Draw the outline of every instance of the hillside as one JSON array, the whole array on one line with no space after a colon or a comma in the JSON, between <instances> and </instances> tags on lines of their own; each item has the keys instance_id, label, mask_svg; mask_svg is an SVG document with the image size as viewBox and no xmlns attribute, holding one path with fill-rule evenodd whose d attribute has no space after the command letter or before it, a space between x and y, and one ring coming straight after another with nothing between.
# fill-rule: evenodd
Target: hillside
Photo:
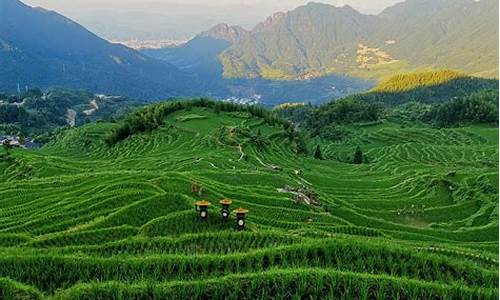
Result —
<instances>
[{"instance_id":1,"label":"hillside","mask_svg":"<svg viewBox=\"0 0 500 300\"><path fill-rule=\"evenodd\" d=\"M394 76L382 82L369 91L364 93L354 94L318 105L281 105L273 108L277 114L293 122L303 130L313 135L336 141L341 140L352 133L343 126L359 123L373 124L388 120L397 121L405 126L407 122L436 127L450 127L465 126L469 124L486 124L490 126L498 126L499 99L498 80L467 76L458 72L447 70L437 71L407 73Z\"/></svg>"},{"instance_id":2,"label":"hillside","mask_svg":"<svg viewBox=\"0 0 500 300\"><path fill-rule=\"evenodd\" d=\"M125 96L140 100L152 100L205 95L219 99L229 99L242 103L259 103L270 107L287 101L320 104L326 101L369 90L377 82L388 76L409 71L452 69L464 74L485 77L498 77L498 2L494 0L410 0L387 9L377 16L362 14L347 6L341 8L319 3L311 3L286 13L277 13L251 30L225 24L220 24L198 35L181 47L136 51L121 45L111 43L95 35L77 23L55 12L28 6L17 0L0 0L0 90L10 92L38 87L44 89L55 86L89 91L93 93Z\"/></svg>"},{"instance_id":3,"label":"hillside","mask_svg":"<svg viewBox=\"0 0 500 300\"><path fill-rule=\"evenodd\" d=\"M15 92L19 85L23 90L25 86L45 88L53 86L62 86L67 88L91 90L96 93L120 95L146 99L166 98L170 96L196 94L192 89L194 85L189 85L193 80L175 67L164 62L152 59L138 52L120 45L107 42L90 32L80 25L55 12L28 6L17 0L0 0L0 59L2 63L0 70L0 90Z\"/></svg>"},{"instance_id":4,"label":"hillside","mask_svg":"<svg viewBox=\"0 0 500 300\"><path fill-rule=\"evenodd\" d=\"M0 94L0 134L17 134L20 132L25 135L46 135L58 128L80 126L84 124L101 120L110 120L121 115L132 109L133 107L138 106L138 102L122 97L115 96L97 95L89 92L64 89L60 88L52 88L43 92L38 89L29 90L18 95Z\"/></svg>"},{"instance_id":5,"label":"hillside","mask_svg":"<svg viewBox=\"0 0 500 300\"><path fill-rule=\"evenodd\" d=\"M418 72L402 74L393 76L377 85L373 90L376 92L390 92L394 93L405 92L420 88L429 88L434 86L446 84L460 78L466 78L467 76L458 72L450 70L445 70L441 71Z\"/></svg>"},{"instance_id":6,"label":"hillside","mask_svg":"<svg viewBox=\"0 0 500 300\"><path fill-rule=\"evenodd\" d=\"M468 76L459 72L448 70L440 70L436 71L406 73L393 76L381 82L368 92L356 96L367 101L380 101L390 105L404 104L408 102L417 101L423 103L441 103L449 101L458 97L468 95L486 90L494 90L498 92L498 80Z\"/></svg>"},{"instance_id":7,"label":"hillside","mask_svg":"<svg viewBox=\"0 0 500 300\"><path fill-rule=\"evenodd\" d=\"M387 123L349 129L356 133L350 139L334 143L302 137L272 113L261 109L198 100L188 103L157 104L130 115L125 123L96 123L62 132L56 141L36 151L11 150L0 162L0 295L10 295L15 299L139 299L145 298L194 299L344 298L353 299L461 298L496 299L498 292L498 128L483 126L443 129ZM236 231L234 213L226 223L219 216L219 199L233 199L232 210L241 207L249 209L245 231ZM201 198L212 202L207 221L200 221L193 204ZM104 140L127 124L136 130L109 147ZM357 145L361 146L367 163L357 165L349 162ZM317 205L309 205L294 195L295 191L315 195ZM314 159L311 150L320 144L324 160ZM307 153L299 150L300 139L305 143ZM201 193L192 192L194 184L202 188Z\"/></svg>"},{"instance_id":8,"label":"hillside","mask_svg":"<svg viewBox=\"0 0 500 300\"><path fill-rule=\"evenodd\" d=\"M363 78L379 79L387 75L410 70L451 68L470 74L483 76L498 77L498 1L494 0L408 0L387 9L377 16L364 15L348 6L339 7L318 3L310 3L285 13L277 13L258 25L243 38L222 53L220 57L226 77L248 78L261 77L273 79L297 79L312 78L329 74L347 74Z\"/></svg>"}]
</instances>

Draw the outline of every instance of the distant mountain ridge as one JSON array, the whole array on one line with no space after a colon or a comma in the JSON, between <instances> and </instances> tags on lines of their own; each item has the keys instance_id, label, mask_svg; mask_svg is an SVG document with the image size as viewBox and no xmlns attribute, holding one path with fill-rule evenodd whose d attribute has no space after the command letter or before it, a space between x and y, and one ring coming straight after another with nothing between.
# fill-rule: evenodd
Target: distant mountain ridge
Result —
<instances>
[{"instance_id":1,"label":"distant mountain ridge","mask_svg":"<svg viewBox=\"0 0 500 300\"><path fill-rule=\"evenodd\" d=\"M247 78L261 77L275 79L304 79L333 73L354 75L359 77L377 79L399 72L425 68L430 69L448 68L455 69L471 74L498 77L498 0L408 0L385 10L377 16L361 14L349 6L339 7L318 3L311 3L286 13L278 13L259 24L243 38L224 51L220 57L226 77Z\"/></svg>"},{"instance_id":2,"label":"distant mountain ridge","mask_svg":"<svg viewBox=\"0 0 500 300\"><path fill-rule=\"evenodd\" d=\"M10 92L36 87L43 89L54 86L87 90L100 94L120 95L143 100L154 100L175 97L207 96L244 103L261 103L269 106L289 101L318 103L371 89L374 84L389 75L418 70L455 69L467 74L490 76L498 73L498 24L498 3L493 0L431 0L409 0L386 10L377 16L361 14L349 6L339 8L327 4L311 3L286 13L276 13L251 30L225 24L220 24L200 34L180 47L138 51L101 39L78 24L54 12L28 6L17 0L0 0L0 90Z\"/></svg>"},{"instance_id":3,"label":"distant mountain ridge","mask_svg":"<svg viewBox=\"0 0 500 300\"><path fill-rule=\"evenodd\" d=\"M169 97L189 92L189 85L185 85L187 76L171 65L151 58L124 46L107 42L90 32L80 25L55 12L28 6L17 0L0 0L0 89L14 91L19 84L23 90L25 86L44 88L55 85L89 90L111 94L123 94L139 98Z\"/></svg>"},{"instance_id":4,"label":"distant mountain ridge","mask_svg":"<svg viewBox=\"0 0 500 300\"><path fill-rule=\"evenodd\" d=\"M221 23L213 27L207 31L202 33L197 36L200 37L209 37L221 40L225 40L231 43L235 43L236 42L247 35L249 32L240 26L231 26L225 23Z\"/></svg>"},{"instance_id":5,"label":"distant mountain ridge","mask_svg":"<svg viewBox=\"0 0 500 300\"><path fill-rule=\"evenodd\" d=\"M305 101L320 102L342 96L353 91L360 91L371 87L371 83L342 76L334 76L314 82L273 82L266 80L227 80L222 77L222 65L218 59L220 53L246 36L247 32L242 28L221 24L201 34L181 47L163 50L153 53L139 52L121 45L111 43L95 35L77 23L55 12L28 6L17 0L0 0L0 90L11 93L32 88L46 89L53 86L71 89L83 89L98 94L118 95L146 101L179 97L209 96L220 99L228 99L243 103L258 103L266 105L273 105L291 99Z\"/></svg>"}]
</instances>

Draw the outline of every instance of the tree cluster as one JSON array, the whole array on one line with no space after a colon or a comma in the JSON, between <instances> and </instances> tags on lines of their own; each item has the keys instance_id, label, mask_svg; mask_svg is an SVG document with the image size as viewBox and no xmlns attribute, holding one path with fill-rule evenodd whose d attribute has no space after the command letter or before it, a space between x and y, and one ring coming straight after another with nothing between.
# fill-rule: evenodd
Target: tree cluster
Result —
<instances>
[{"instance_id":1,"label":"tree cluster","mask_svg":"<svg viewBox=\"0 0 500 300\"><path fill-rule=\"evenodd\" d=\"M281 126L286 131L294 128L289 121L279 117L274 113L262 107L243 105L230 102L215 101L207 98L199 98L191 100L176 100L158 103L144 107L130 114L122 120L121 124L107 137L106 142L109 146L112 146L121 141L122 141L135 134L153 131L165 124L166 117L174 112L182 110L188 110L194 107L204 107L212 109L216 112L246 112L253 116L264 119L266 123L272 126Z\"/></svg>"},{"instance_id":2,"label":"tree cluster","mask_svg":"<svg viewBox=\"0 0 500 300\"><path fill-rule=\"evenodd\" d=\"M486 90L465 96L456 98L449 102L433 106L429 112L423 117L423 119L435 125L444 127L470 124L475 123L498 124L498 119L499 109L498 102L499 100L498 91L492 90Z\"/></svg>"},{"instance_id":3,"label":"tree cluster","mask_svg":"<svg viewBox=\"0 0 500 300\"><path fill-rule=\"evenodd\" d=\"M385 112L385 108L381 103L375 102L369 102L358 99L356 96L351 96L346 98L331 102L315 109L306 122L305 127L310 131L313 136L324 136L329 134L329 130L334 126L344 125L363 122L371 122L380 120Z\"/></svg>"}]
</instances>

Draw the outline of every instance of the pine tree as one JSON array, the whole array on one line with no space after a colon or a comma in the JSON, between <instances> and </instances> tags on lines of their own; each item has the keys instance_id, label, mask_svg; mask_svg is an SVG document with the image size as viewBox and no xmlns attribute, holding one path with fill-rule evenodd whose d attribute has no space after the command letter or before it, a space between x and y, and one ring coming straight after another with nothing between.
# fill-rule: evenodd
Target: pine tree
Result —
<instances>
[{"instance_id":1,"label":"pine tree","mask_svg":"<svg viewBox=\"0 0 500 300\"><path fill-rule=\"evenodd\" d=\"M356 164L362 164L363 162L363 153L360 147L358 146L356 149L354 156L353 163Z\"/></svg>"},{"instance_id":2,"label":"pine tree","mask_svg":"<svg viewBox=\"0 0 500 300\"><path fill-rule=\"evenodd\" d=\"M323 158L321 150L320 145L317 145L316 148L314 155L314 158L320 160L324 159Z\"/></svg>"}]
</instances>

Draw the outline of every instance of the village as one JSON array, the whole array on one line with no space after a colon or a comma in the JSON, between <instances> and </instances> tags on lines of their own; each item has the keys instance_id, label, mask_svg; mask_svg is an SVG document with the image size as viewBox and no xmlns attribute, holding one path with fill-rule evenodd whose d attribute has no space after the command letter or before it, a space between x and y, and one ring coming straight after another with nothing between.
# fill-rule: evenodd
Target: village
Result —
<instances>
[{"instance_id":1,"label":"village","mask_svg":"<svg viewBox=\"0 0 500 300\"><path fill-rule=\"evenodd\" d=\"M40 143L36 142L33 138L19 136L13 135L0 135L0 144L11 148L12 148L35 149L40 147Z\"/></svg>"}]
</instances>

